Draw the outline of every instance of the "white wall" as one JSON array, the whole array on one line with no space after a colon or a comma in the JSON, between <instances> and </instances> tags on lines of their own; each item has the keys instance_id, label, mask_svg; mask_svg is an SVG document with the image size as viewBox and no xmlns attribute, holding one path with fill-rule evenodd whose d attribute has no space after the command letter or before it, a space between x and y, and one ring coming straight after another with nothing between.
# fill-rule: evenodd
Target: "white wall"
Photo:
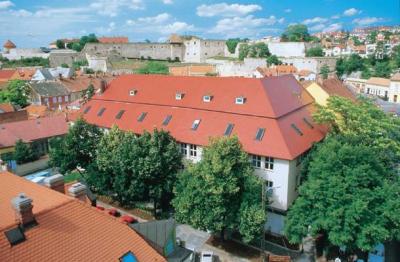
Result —
<instances>
[{"instance_id":1,"label":"white wall","mask_svg":"<svg viewBox=\"0 0 400 262\"><path fill-rule=\"evenodd\" d=\"M389 89L389 102L393 102L400 103L400 81L391 81ZM396 97L397 95L397 99Z\"/></svg>"},{"instance_id":2,"label":"white wall","mask_svg":"<svg viewBox=\"0 0 400 262\"><path fill-rule=\"evenodd\" d=\"M369 94L377 96L384 97L389 95L389 88L387 87L382 86L378 85L370 84L367 83L365 86L365 88L364 92L367 94Z\"/></svg>"},{"instance_id":3,"label":"white wall","mask_svg":"<svg viewBox=\"0 0 400 262\"><path fill-rule=\"evenodd\" d=\"M9 53L3 53L2 56L10 60L19 60L22 58L31 58L35 57L48 58L50 54L51 53L43 53L40 49L36 49L32 48L30 49L26 48L26 49L19 48L9 49Z\"/></svg>"},{"instance_id":4,"label":"white wall","mask_svg":"<svg viewBox=\"0 0 400 262\"><path fill-rule=\"evenodd\" d=\"M266 59L254 58L245 58L243 62L225 60L207 59L206 62L212 64L216 65L216 70L219 75L225 77L229 76L248 77L255 77L254 72L257 67L267 67Z\"/></svg>"},{"instance_id":5,"label":"white wall","mask_svg":"<svg viewBox=\"0 0 400 262\"><path fill-rule=\"evenodd\" d=\"M268 46L270 53L279 57L305 57L306 48L305 43L301 42L270 42L269 41Z\"/></svg>"}]
</instances>

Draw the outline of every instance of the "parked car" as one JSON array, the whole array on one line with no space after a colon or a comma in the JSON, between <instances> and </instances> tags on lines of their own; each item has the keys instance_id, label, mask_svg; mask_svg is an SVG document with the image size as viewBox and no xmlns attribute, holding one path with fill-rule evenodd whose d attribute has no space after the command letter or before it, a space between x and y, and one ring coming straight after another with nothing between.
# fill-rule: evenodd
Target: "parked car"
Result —
<instances>
[{"instance_id":1,"label":"parked car","mask_svg":"<svg viewBox=\"0 0 400 262\"><path fill-rule=\"evenodd\" d=\"M115 217L119 217L121 215L119 211L117 209L113 208L109 210L108 213L109 214Z\"/></svg>"},{"instance_id":2,"label":"parked car","mask_svg":"<svg viewBox=\"0 0 400 262\"><path fill-rule=\"evenodd\" d=\"M124 215L121 217L121 221L125 223L131 224L132 223L138 223L138 220L135 218L129 215Z\"/></svg>"},{"instance_id":3,"label":"parked car","mask_svg":"<svg viewBox=\"0 0 400 262\"><path fill-rule=\"evenodd\" d=\"M103 211L105 210L105 208L101 206L96 206L97 209Z\"/></svg>"},{"instance_id":4,"label":"parked car","mask_svg":"<svg viewBox=\"0 0 400 262\"><path fill-rule=\"evenodd\" d=\"M202 253L201 251L200 262L213 262L215 261L213 252L211 251L203 251Z\"/></svg>"}]
</instances>

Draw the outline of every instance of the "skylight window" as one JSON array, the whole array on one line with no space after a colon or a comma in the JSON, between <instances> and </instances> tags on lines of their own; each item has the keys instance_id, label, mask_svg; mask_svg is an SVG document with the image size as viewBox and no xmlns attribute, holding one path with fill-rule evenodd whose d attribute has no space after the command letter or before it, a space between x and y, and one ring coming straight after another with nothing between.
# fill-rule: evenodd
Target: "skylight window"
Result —
<instances>
[{"instance_id":1,"label":"skylight window","mask_svg":"<svg viewBox=\"0 0 400 262\"><path fill-rule=\"evenodd\" d=\"M102 115L106 109L107 108L102 107L104 108L101 108L97 114L97 116L100 116L98 117L102 116Z\"/></svg>"},{"instance_id":2,"label":"skylight window","mask_svg":"<svg viewBox=\"0 0 400 262\"><path fill-rule=\"evenodd\" d=\"M203 96L203 101L206 102L211 102L212 98L212 96L210 95L207 95Z\"/></svg>"},{"instance_id":3,"label":"skylight window","mask_svg":"<svg viewBox=\"0 0 400 262\"><path fill-rule=\"evenodd\" d=\"M193 130L197 130L201 120L199 119L198 119L194 120L194 121L191 128Z\"/></svg>"},{"instance_id":4,"label":"skylight window","mask_svg":"<svg viewBox=\"0 0 400 262\"><path fill-rule=\"evenodd\" d=\"M229 123L227 127L226 128L226 129L224 133L225 136L230 136L234 127L234 124Z\"/></svg>"},{"instance_id":5,"label":"skylight window","mask_svg":"<svg viewBox=\"0 0 400 262\"><path fill-rule=\"evenodd\" d=\"M310 121L306 118L303 118L303 120L312 130L314 127Z\"/></svg>"},{"instance_id":6,"label":"skylight window","mask_svg":"<svg viewBox=\"0 0 400 262\"><path fill-rule=\"evenodd\" d=\"M301 130L294 124L291 124L291 127L295 130L298 135L303 136L303 134Z\"/></svg>"},{"instance_id":7,"label":"skylight window","mask_svg":"<svg viewBox=\"0 0 400 262\"><path fill-rule=\"evenodd\" d=\"M92 106L89 106L85 108L84 113L85 114L86 114L90 111L91 107Z\"/></svg>"},{"instance_id":8,"label":"skylight window","mask_svg":"<svg viewBox=\"0 0 400 262\"><path fill-rule=\"evenodd\" d=\"M143 122L143 121L145 118L147 114L147 112L142 112L138 118L137 121L139 122Z\"/></svg>"},{"instance_id":9,"label":"skylight window","mask_svg":"<svg viewBox=\"0 0 400 262\"><path fill-rule=\"evenodd\" d=\"M121 257L119 259L120 262L138 262L138 261L135 255L130 251L126 253Z\"/></svg>"},{"instance_id":10,"label":"skylight window","mask_svg":"<svg viewBox=\"0 0 400 262\"><path fill-rule=\"evenodd\" d=\"M235 102L237 104L244 104L246 99L244 98L246 97L241 96L240 97L236 97Z\"/></svg>"},{"instance_id":11,"label":"skylight window","mask_svg":"<svg viewBox=\"0 0 400 262\"><path fill-rule=\"evenodd\" d=\"M175 99L178 100L182 100L184 96L184 93L178 92L177 94L176 92Z\"/></svg>"},{"instance_id":12,"label":"skylight window","mask_svg":"<svg viewBox=\"0 0 400 262\"><path fill-rule=\"evenodd\" d=\"M121 119L122 115L124 114L125 110L120 110L116 116L115 118L117 119Z\"/></svg>"},{"instance_id":13,"label":"skylight window","mask_svg":"<svg viewBox=\"0 0 400 262\"><path fill-rule=\"evenodd\" d=\"M256 135L255 140L260 141L262 140L265 132L265 128L258 128Z\"/></svg>"},{"instance_id":14,"label":"skylight window","mask_svg":"<svg viewBox=\"0 0 400 262\"><path fill-rule=\"evenodd\" d=\"M135 96L137 94L137 90L135 89L133 89L129 91L129 95L131 96Z\"/></svg>"},{"instance_id":15,"label":"skylight window","mask_svg":"<svg viewBox=\"0 0 400 262\"><path fill-rule=\"evenodd\" d=\"M163 126L167 126L172 118L172 115L167 115L162 124Z\"/></svg>"}]
</instances>

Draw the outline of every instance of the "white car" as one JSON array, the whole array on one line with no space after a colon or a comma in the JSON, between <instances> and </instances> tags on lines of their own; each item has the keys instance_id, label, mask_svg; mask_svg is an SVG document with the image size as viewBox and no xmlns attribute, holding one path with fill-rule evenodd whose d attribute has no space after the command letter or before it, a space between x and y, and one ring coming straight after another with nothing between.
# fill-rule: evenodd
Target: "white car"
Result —
<instances>
[{"instance_id":1,"label":"white car","mask_svg":"<svg viewBox=\"0 0 400 262\"><path fill-rule=\"evenodd\" d=\"M214 255L212 251L205 251L201 252L200 262L212 262L216 261L214 259Z\"/></svg>"}]
</instances>

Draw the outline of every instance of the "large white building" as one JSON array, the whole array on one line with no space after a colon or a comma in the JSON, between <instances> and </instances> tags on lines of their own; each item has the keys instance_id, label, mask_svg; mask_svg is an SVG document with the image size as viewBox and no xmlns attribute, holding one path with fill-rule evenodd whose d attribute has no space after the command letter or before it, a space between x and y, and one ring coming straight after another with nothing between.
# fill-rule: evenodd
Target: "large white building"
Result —
<instances>
[{"instance_id":1,"label":"large white building","mask_svg":"<svg viewBox=\"0 0 400 262\"><path fill-rule=\"evenodd\" d=\"M183 58L183 62L194 63L204 63L207 58L219 56L224 56L226 47L225 40L220 40L202 39L194 36L183 40L184 51Z\"/></svg>"},{"instance_id":2,"label":"large white building","mask_svg":"<svg viewBox=\"0 0 400 262\"><path fill-rule=\"evenodd\" d=\"M249 159L255 168L255 174L264 179L272 194L266 228L277 234L282 233L286 212L299 193L297 189L300 183L300 174L301 160L314 143L324 138L324 129L312 121L311 115L314 105L314 100L296 80L293 76L272 77L264 79L225 77L221 78L211 77L180 77L153 75L123 75L113 80L108 86L104 93L96 95L82 109L82 115L88 122L106 129L111 128L114 124L123 130L129 130L139 135L145 130L151 131L155 128L167 130L180 143L182 152L185 157L195 162L200 160L204 146L208 146L209 138L236 135L249 155Z\"/></svg>"}]
</instances>

